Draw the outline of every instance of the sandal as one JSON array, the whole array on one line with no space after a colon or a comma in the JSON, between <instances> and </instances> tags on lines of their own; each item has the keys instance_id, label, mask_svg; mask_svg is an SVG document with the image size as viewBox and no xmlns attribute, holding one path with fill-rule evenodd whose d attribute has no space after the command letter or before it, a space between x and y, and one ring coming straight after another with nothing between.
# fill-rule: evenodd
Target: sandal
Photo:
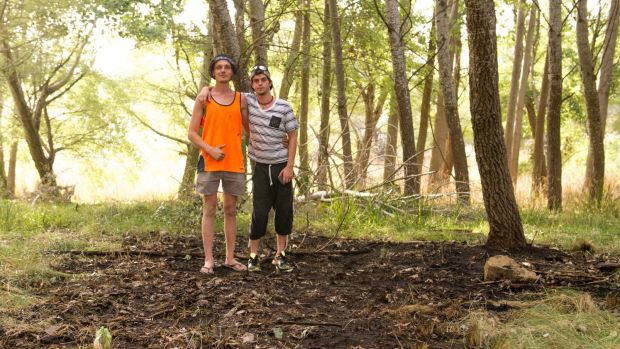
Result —
<instances>
[{"instance_id":1,"label":"sandal","mask_svg":"<svg viewBox=\"0 0 620 349\"><path fill-rule=\"evenodd\" d=\"M207 274L214 274L213 266L211 266L203 265L200 270L200 273Z\"/></svg>"},{"instance_id":2,"label":"sandal","mask_svg":"<svg viewBox=\"0 0 620 349\"><path fill-rule=\"evenodd\" d=\"M237 261L233 262L235 263L229 264L223 263L222 266L230 269L237 272L243 272L247 271L247 267L243 264Z\"/></svg>"}]
</instances>

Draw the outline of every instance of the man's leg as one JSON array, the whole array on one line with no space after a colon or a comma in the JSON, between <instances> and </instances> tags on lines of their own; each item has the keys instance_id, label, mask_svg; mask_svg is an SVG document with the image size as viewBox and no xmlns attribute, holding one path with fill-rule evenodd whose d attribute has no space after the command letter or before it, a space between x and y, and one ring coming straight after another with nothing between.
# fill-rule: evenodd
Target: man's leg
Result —
<instances>
[{"instance_id":1,"label":"man's leg","mask_svg":"<svg viewBox=\"0 0 620 349\"><path fill-rule=\"evenodd\" d=\"M226 257L225 264L229 266L235 266L239 264L241 267L245 268L244 265L239 263L235 258L234 254L235 250L236 232L236 204L237 198L233 195L228 193L224 193L224 228L226 244ZM239 266L234 269L240 268Z\"/></svg>"},{"instance_id":2,"label":"man's leg","mask_svg":"<svg viewBox=\"0 0 620 349\"><path fill-rule=\"evenodd\" d=\"M205 255L205 259L204 266L207 271L212 270L214 266L213 249L214 225L215 215L217 203L217 197L216 193L211 195L203 195L203 206L202 229L203 246Z\"/></svg>"}]
</instances>

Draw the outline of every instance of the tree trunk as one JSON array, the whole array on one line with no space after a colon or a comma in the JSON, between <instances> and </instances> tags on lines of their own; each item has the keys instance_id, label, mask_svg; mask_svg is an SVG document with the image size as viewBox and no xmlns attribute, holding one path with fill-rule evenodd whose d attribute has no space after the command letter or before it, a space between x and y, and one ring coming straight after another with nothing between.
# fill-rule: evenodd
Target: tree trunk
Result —
<instances>
[{"instance_id":1,"label":"tree trunk","mask_svg":"<svg viewBox=\"0 0 620 349\"><path fill-rule=\"evenodd\" d=\"M320 119L319 144L319 151L317 175L317 182L320 190L326 190L327 172L329 168L329 139L330 125L329 121L330 117L330 106L331 84L331 49L332 45L331 40L331 26L329 4L329 0L325 0L324 4L323 29L322 75L321 86L321 104Z\"/></svg>"},{"instance_id":2,"label":"tree trunk","mask_svg":"<svg viewBox=\"0 0 620 349\"><path fill-rule=\"evenodd\" d=\"M409 91L404 50L404 45L402 41L401 24L398 1L396 0L386 0L386 15L392 60L392 65L396 100L398 107L402 151L403 153L403 165L405 172L405 186L404 191L405 195L419 194L420 190L419 171L419 167L415 161L415 154L416 154L411 105Z\"/></svg>"},{"instance_id":3,"label":"tree trunk","mask_svg":"<svg viewBox=\"0 0 620 349\"><path fill-rule=\"evenodd\" d=\"M454 163L457 195L460 202L465 205L469 205L469 183L467 163L464 142L459 119L457 99L454 82L452 78L452 64L448 44L448 19L446 13L446 0L437 0L437 16L436 16L438 56L441 89L443 93L451 146L454 158Z\"/></svg>"},{"instance_id":4,"label":"tree trunk","mask_svg":"<svg viewBox=\"0 0 620 349\"><path fill-rule=\"evenodd\" d=\"M356 172L359 178L358 185L360 188L364 188L366 184L367 172L369 165L370 152L376 129L376 125L381 114L389 91L385 87L380 93L380 95L375 104L375 85L372 81L363 92L362 90L362 95L364 100L365 110L365 125L363 137L359 147L355 163L356 163L357 168Z\"/></svg>"},{"instance_id":5,"label":"tree trunk","mask_svg":"<svg viewBox=\"0 0 620 349\"><path fill-rule=\"evenodd\" d=\"M53 162L49 161L54 157L46 157L41 139L37 129L34 124L35 116L27 102L23 91L21 79L16 71L11 48L6 41L3 44L3 54L6 60L5 64L6 68L5 75L7 79L8 86L13 98L16 112L22 125L31 156L40 178L42 187L53 197L59 197L59 194L53 169ZM43 102L40 99L38 105ZM46 97L39 97L44 100Z\"/></svg>"},{"instance_id":6,"label":"tree trunk","mask_svg":"<svg viewBox=\"0 0 620 349\"><path fill-rule=\"evenodd\" d=\"M549 85L549 94L547 124L547 140L548 144L547 159L548 208L551 210L561 210L562 206L562 177L561 140L560 136L561 124L560 119L561 115L562 93L562 45L561 41L562 21L561 12L562 4L561 0L549 0Z\"/></svg>"},{"instance_id":7,"label":"tree trunk","mask_svg":"<svg viewBox=\"0 0 620 349\"><path fill-rule=\"evenodd\" d=\"M1 133L0 135L0 199L6 198L8 195L8 184L6 170L5 166L4 151L2 137Z\"/></svg>"},{"instance_id":8,"label":"tree trunk","mask_svg":"<svg viewBox=\"0 0 620 349\"><path fill-rule=\"evenodd\" d=\"M525 12L526 9L525 0L520 0L517 4L518 9L515 39L515 45L513 57L513 65L510 90L508 97L508 104L506 117L505 142L507 149L507 155L509 160L511 157L512 143L512 139L514 131L514 124L516 104L519 87L519 78L521 74L521 70L523 55L523 38L524 34Z\"/></svg>"},{"instance_id":9,"label":"tree trunk","mask_svg":"<svg viewBox=\"0 0 620 349\"><path fill-rule=\"evenodd\" d=\"M298 0L296 5L300 8L296 11L295 18L295 27L291 47L284 69L279 95L279 97L286 100L288 97L291 85L296 75L296 68L300 53L301 40L303 17L302 6L303 8L303 0Z\"/></svg>"},{"instance_id":10,"label":"tree trunk","mask_svg":"<svg viewBox=\"0 0 620 349\"><path fill-rule=\"evenodd\" d=\"M227 5L227 1L223 0L208 0L210 10L213 15L214 27L218 29L220 35L215 37L217 42L216 47L221 46L225 51L217 53L226 53L236 60L238 68L237 73L233 77L234 86L237 91L249 91L250 87L249 78L247 72L247 58L242 53L243 40L240 41L233 25ZM241 6L237 6L237 13L238 13ZM240 2L243 3L243 1L236 1L235 4Z\"/></svg>"},{"instance_id":11,"label":"tree trunk","mask_svg":"<svg viewBox=\"0 0 620 349\"><path fill-rule=\"evenodd\" d=\"M345 77L343 59L338 9L336 0L329 0L330 8L330 14L332 30L332 39L334 59L334 63L337 86L337 92L338 112L340 121L341 131L344 166L344 183L347 188L352 188L354 182L351 143L350 138L349 122L347 113Z\"/></svg>"},{"instance_id":12,"label":"tree trunk","mask_svg":"<svg viewBox=\"0 0 620 349\"><path fill-rule=\"evenodd\" d=\"M441 184L444 180L442 168L445 168L444 163L448 162L447 156L452 156L448 154L450 146L448 128L445 113L444 99L441 91L438 91L437 95L435 121L432 129L433 133L433 142L434 146L431 155L429 171L434 172L430 175L427 187L427 191L432 191L434 185Z\"/></svg>"},{"instance_id":13,"label":"tree trunk","mask_svg":"<svg viewBox=\"0 0 620 349\"><path fill-rule=\"evenodd\" d=\"M397 145L399 122L398 109L394 94L390 98L387 128L387 136L384 157L384 172L383 177L384 183L395 179L397 149Z\"/></svg>"},{"instance_id":14,"label":"tree trunk","mask_svg":"<svg viewBox=\"0 0 620 349\"><path fill-rule=\"evenodd\" d=\"M514 133L512 139L511 150L507 152L511 155L508 157L510 170L513 186L516 187L518 175L518 166L520 146L522 134L522 123L526 94L528 87L528 78L530 74L530 65L534 52L532 51L533 47L537 17L537 8L533 5L530 12L528 28L526 36L526 41L523 64L517 99L516 112L514 123Z\"/></svg>"},{"instance_id":15,"label":"tree trunk","mask_svg":"<svg viewBox=\"0 0 620 349\"><path fill-rule=\"evenodd\" d=\"M182 180L178 192L178 198L181 200L191 200L196 195L194 189L194 184L200 152L198 147L191 142L188 142L186 160ZM213 43L211 38L206 38L203 53L203 62L201 70L200 81L198 87L198 91L209 84L210 81L209 66L210 61L213 55Z\"/></svg>"},{"instance_id":16,"label":"tree trunk","mask_svg":"<svg viewBox=\"0 0 620 349\"><path fill-rule=\"evenodd\" d=\"M549 54L547 49L543 73L536 119L536 126L534 132L534 153L533 157L534 161L532 179L532 191L535 195L539 195L545 186L544 179L546 175L546 171L544 149L544 129L546 110L549 92Z\"/></svg>"},{"instance_id":17,"label":"tree trunk","mask_svg":"<svg viewBox=\"0 0 620 349\"><path fill-rule=\"evenodd\" d=\"M589 147L593 162L592 175L589 182L586 183L589 195L589 199L600 203L603 191L605 163L603 137L599 102L594 74L594 68L592 52L590 51L588 35L588 23L587 0L580 0L577 6L577 25L576 27L578 52L587 110L589 138L590 138Z\"/></svg>"},{"instance_id":18,"label":"tree trunk","mask_svg":"<svg viewBox=\"0 0 620 349\"><path fill-rule=\"evenodd\" d=\"M9 197L15 197L16 189L16 166L17 162L18 142L16 141L12 143L10 151L9 162L7 177L7 189Z\"/></svg>"},{"instance_id":19,"label":"tree trunk","mask_svg":"<svg viewBox=\"0 0 620 349\"><path fill-rule=\"evenodd\" d=\"M602 137L604 141L606 130L606 123L608 111L609 91L613 69L615 50L617 42L618 30L618 25L620 21L619 9L620 1L612 0L607 21L605 36L602 49L603 53L601 61L598 90L598 95L601 119ZM586 165L585 185L591 182L593 177L593 156L589 147Z\"/></svg>"},{"instance_id":20,"label":"tree trunk","mask_svg":"<svg viewBox=\"0 0 620 349\"><path fill-rule=\"evenodd\" d=\"M304 195L309 189L309 179L310 169L308 153L308 126L309 94L310 68L310 34L311 27L310 18L310 14L307 9L310 1L306 0L304 4L304 8L302 36L303 49L302 58L301 81L301 101L299 125L299 143L300 167L299 186L300 194Z\"/></svg>"},{"instance_id":21,"label":"tree trunk","mask_svg":"<svg viewBox=\"0 0 620 349\"><path fill-rule=\"evenodd\" d=\"M427 63L428 67L424 83L420 114L420 125L416 148L417 152L416 163L420 169L423 166L427 136L429 117L430 119L430 110L432 95L435 64L436 45L435 38L435 22L433 20L428 44Z\"/></svg>"},{"instance_id":22,"label":"tree trunk","mask_svg":"<svg viewBox=\"0 0 620 349\"><path fill-rule=\"evenodd\" d=\"M262 0L248 0L250 12L249 13L253 42L254 60L256 64L261 64L268 65L267 49L268 45L264 31L265 15L265 6Z\"/></svg>"},{"instance_id":23,"label":"tree trunk","mask_svg":"<svg viewBox=\"0 0 620 349\"><path fill-rule=\"evenodd\" d=\"M495 28L496 24L493 0L465 0L467 15L469 54L470 105L475 148L482 185L483 199L489 222L490 231L486 245L495 248L519 249L526 245L524 233L518 208L511 183L502 131L498 78L497 48Z\"/></svg>"}]
</instances>

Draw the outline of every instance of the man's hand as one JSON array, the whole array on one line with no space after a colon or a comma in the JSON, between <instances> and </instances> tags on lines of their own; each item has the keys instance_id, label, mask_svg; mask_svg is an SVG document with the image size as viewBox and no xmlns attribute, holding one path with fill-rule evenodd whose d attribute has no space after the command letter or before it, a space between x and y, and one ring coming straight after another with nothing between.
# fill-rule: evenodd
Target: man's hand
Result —
<instances>
[{"instance_id":1,"label":"man's hand","mask_svg":"<svg viewBox=\"0 0 620 349\"><path fill-rule=\"evenodd\" d=\"M198 101L204 106L211 97L211 91L212 87L210 86L206 86L202 88L196 99Z\"/></svg>"},{"instance_id":2,"label":"man's hand","mask_svg":"<svg viewBox=\"0 0 620 349\"><path fill-rule=\"evenodd\" d=\"M289 183L292 179L293 179L294 175L293 167L288 165L280 172L279 177L282 179L282 183L285 184Z\"/></svg>"},{"instance_id":3,"label":"man's hand","mask_svg":"<svg viewBox=\"0 0 620 349\"><path fill-rule=\"evenodd\" d=\"M226 145L227 144L223 144L214 148L210 148L207 152L212 158L218 161L224 160L225 154L222 150Z\"/></svg>"}]
</instances>

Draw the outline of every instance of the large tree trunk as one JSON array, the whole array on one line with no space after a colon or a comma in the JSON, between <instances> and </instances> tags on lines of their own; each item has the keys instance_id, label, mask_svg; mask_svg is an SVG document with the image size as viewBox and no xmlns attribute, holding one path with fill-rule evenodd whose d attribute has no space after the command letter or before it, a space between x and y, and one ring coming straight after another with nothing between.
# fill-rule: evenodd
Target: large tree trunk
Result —
<instances>
[{"instance_id":1,"label":"large tree trunk","mask_svg":"<svg viewBox=\"0 0 620 349\"><path fill-rule=\"evenodd\" d=\"M279 95L279 97L286 100L288 97L290 89L296 75L295 75L298 58L299 60L303 18L303 12L301 9L303 6L303 0L297 0L298 9L295 15L295 25L293 37L290 50L288 56L284 69Z\"/></svg>"},{"instance_id":2,"label":"large tree trunk","mask_svg":"<svg viewBox=\"0 0 620 349\"><path fill-rule=\"evenodd\" d=\"M392 65L396 100L398 107L402 150L403 154L403 161L405 173L405 186L404 191L405 195L419 194L420 191L419 168L415 161L415 154L416 154L413 124L404 50L404 46L402 41L401 22L398 3L397 0L386 0L386 15L392 59Z\"/></svg>"},{"instance_id":3,"label":"large tree trunk","mask_svg":"<svg viewBox=\"0 0 620 349\"><path fill-rule=\"evenodd\" d=\"M249 91L250 87L249 78L247 72L247 57L243 55L242 46L244 41L240 39L233 25L228 8L226 0L208 0L210 10L213 15L214 28L217 28L220 35L214 37L218 43L215 47L222 47L225 51L217 53L226 53L236 60L238 68L238 73L233 76L233 83L237 91ZM239 3L244 1L235 1L237 12L243 7Z\"/></svg>"},{"instance_id":4,"label":"large tree trunk","mask_svg":"<svg viewBox=\"0 0 620 349\"><path fill-rule=\"evenodd\" d=\"M254 60L256 64L261 64L268 65L267 49L268 45L266 36L264 32L265 14L265 6L262 0L248 0L250 12L249 13L253 42Z\"/></svg>"},{"instance_id":5,"label":"large tree trunk","mask_svg":"<svg viewBox=\"0 0 620 349\"><path fill-rule=\"evenodd\" d=\"M4 153L4 149L2 140L2 136L0 133L0 199L5 198L8 196L8 184L6 171L5 164Z\"/></svg>"},{"instance_id":6,"label":"large tree trunk","mask_svg":"<svg viewBox=\"0 0 620 349\"><path fill-rule=\"evenodd\" d=\"M309 94L310 68L310 14L307 9L310 1L306 0L304 5L303 26L302 33L303 51L301 75L301 90L300 113L299 145L300 165L299 188L301 195L305 194L309 189L309 179L310 169L308 153L308 126Z\"/></svg>"},{"instance_id":7,"label":"large tree trunk","mask_svg":"<svg viewBox=\"0 0 620 349\"><path fill-rule=\"evenodd\" d=\"M598 95L601 119L602 137L604 141L606 130L606 123L608 111L609 90L610 86L613 69L615 50L617 42L618 30L618 25L620 21L620 1L613 0L610 7L602 50L602 54L599 79L598 91ZM585 184L587 188L593 177L593 156L589 147L588 152L586 166Z\"/></svg>"},{"instance_id":8,"label":"large tree trunk","mask_svg":"<svg viewBox=\"0 0 620 349\"><path fill-rule=\"evenodd\" d=\"M330 106L331 84L331 49L332 45L331 40L331 26L329 4L329 0L324 0L323 33L322 71L321 88L321 103L320 120L319 143L319 151L317 175L317 182L320 190L326 190L327 174L329 167L329 139L330 125L329 121L330 117Z\"/></svg>"},{"instance_id":9,"label":"large tree trunk","mask_svg":"<svg viewBox=\"0 0 620 349\"><path fill-rule=\"evenodd\" d=\"M534 161L532 177L532 191L535 195L539 195L544 187L544 179L546 175L546 171L544 149L544 125L549 92L549 56L548 49L546 53L539 100L536 116L536 125L534 129L534 148L533 161Z\"/></svg>"},{"instance_id":10,"label":"large tree trunk","mask_svg":"<svg viewBox=\"0 0 620 349\"><path fill-rule=\"evenodd\" d=\"M383 111L383 107L387 98L388 92L388 88L383 88L375 105L375 86L374 82L370 82L367 88L362 90L362 95L364 100L365 110L365 125L363 137L359 147L355 163L356 163L357 168L356 172L358 176L358 186L364 188L366 184L367 172L369 164L370 152L372 144L372 141L375 135L376 125Z\"/></svg>"},{"instance_id":11,"label":"large tree trunk","mask_svg":"<svg viewBox=\"0 0 620 349\"><path fill-rule=\"evenodd\" d=\"M522 122L525 103L526 93L528 89L528 78L530 74L530 66L534 53L533 48L537 18L537 8L532 6L529 17L529 22L526 37L526 43L522 70L517 99L516 113L514 123L514 133L512 139L512 143L507 144L512 148L507 152L511 155L508 157L510 170L513 186L516 187L518 176L518 167L519 155L522 133Z\"/></svg>"},{"instance_id":12,"label":"large tree trunk","mask_svg":"<svg viewBox=\"0 0 620 349\"><path fill-rule=\"evenodd\" d=\"M469 56L470 105L476 155L481 178L484 203L489 221L490 230L486 245L490 247L514 249L524 247L526 242L518 208L511 183L502 131L498 78L497 48L495 27L496 23L493 0L466 0Z\"/></svg>"},{"instance_id":13,"label":"large tree trunk","mask_svg":"<svg viewBox=\"0 0 620 349\"><path fill-rule=\"evenodd\" d=\"M332 40L334 60L334 64L337 86L337 98L338 112L340 121L342 142L342 148L344 163L344 185L348 188L352 188L354 181L352 154L349 123L347 112L345 77L342 50L342 45L338 9L336 0L329 0L330 8L330 14L332 30Z\"/></svg>"},{"instance_id":14,"label":"large tree trunk","mask_svg":"<svg viewBox=\"0 0 620 349\"><path fill-rule=\"evenodd\" d=\"M589 138L590 138L589 147L593 162L592 175L587 185L590 200L598 202L602 199L604 180L605 161L604 152L603 135L601 123L600 109L594 74L594 68L592 52L590 51L588 35L588 23L587 0L580 0L577 6L577 23L576 28L578 52L587 110Z\"/></svg>"},{"instance_id":15,"label":"large tree trunk","mask_svg":"<svg viewBox=\"0 0 620 349\"><path fill-rule=\"evenodd\" d=\"M561 10L562 4L561 0L549 0L549 81L550 85L548 105L547 130L547 139L548 145L547 160L548 208L551 210L560 210L562 206L562 183L561 142L560 133L561 125L560 119L561 115L562 93L562 50L561 37L562 25Z\"/></svg>"},{"instance_id":16,"label":"large tree trunk","mask_svg":"<svg viewBox=\"0 0 620 349\"><path fill-rule=\"evenodd\" d=\"M428 126L430 115L430 110L432 97L433 83L435 64L436 45L435 36L435 22L433 20L428 44L427 63L428 67L424 83L420 114L420 125L416 148L417 152L416 161L420 169L423 166L427 136Z\"/></svg>"},{"instance_id":17,"label":"large tree trunk","mask_svg":"<svg viewBox=\"0 0 620 349\"><path fill-rule=\"evenodd\" d=\"M517 97L519 89L519 78L521 74L521 69L523 57L523 38L524 34L525 12L526 8L525 4L525 0L520 0L517 4L518 10L516 28L514 53L513 56L513 65L510 90L508 97L508 104L506 118L505 141L508 159L511 159L512 139L514 131L514 123Z\"/></svg>"},{"instance_id":18,"label":"large tree trunk","mask_svg":"<svg viewBox=\"0 0 620 349\"><path fill-rule=\"evenodd\" d=\"M456 184L458 199L462 204L469 204L469 182L465 146L461 129L458 111L458 105L454 82L452 78L452 64L448 44L448 40L449 22L446 13L446 0L437 0L437 17L436 15L438 57L440 76L440 83L443 94L446 111L446 116L450 137L451 148L453 152Z\"/></svg>"},{"instance_id":19,"label":"large tree trunk","mask_svg":"<svg viewBox=\"0 0 620 349\"><path fill-rule=\"evenodd\" d=\"M394 94L390 96L390 101L387 128L388 128L384 156L384 172L383 177L384 183L395 179L397 150L397 145L399 122L398 109Z\"/></svg>"}]
</instances>

